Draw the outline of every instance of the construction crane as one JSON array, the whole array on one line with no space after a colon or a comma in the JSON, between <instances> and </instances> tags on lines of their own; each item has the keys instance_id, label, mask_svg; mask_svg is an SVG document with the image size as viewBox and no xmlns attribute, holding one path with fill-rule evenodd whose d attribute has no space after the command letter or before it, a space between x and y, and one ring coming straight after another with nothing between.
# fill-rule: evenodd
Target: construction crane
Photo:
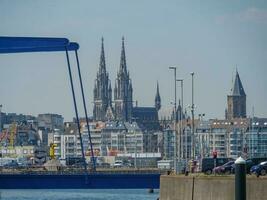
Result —
<instances>
[{"instance_id":1,"label":"construction crane","mask_svg":"<svg viewBox=\"0 0 267 200\"><path fill-rule=\"evenodd\" d=\"M17 125L14 121L11 126L10 133L9 147L12 148L14 148L14 143L17 131Z\"/></svg>"},{"instance_id":2,"label":"construction crane","mask_svg":"<svg viewBox=\"0 0 267 200\"><path fill-rule=\"evenodd\" d=\"M52 161L52 159L55 159L55 148L57 145L53 143L50 143L49 155Z\"/></svg>"},{"instance_id":3,"label":"construction crane","mask_svg":"<svg viewBox=\"0 0 267 200\"><path fill-rule=\"evenodd\" d=\"M5 138L6 140L7 134L7 130L3 130L0 137L0 144Z\"/></svg>"}]
</instances>

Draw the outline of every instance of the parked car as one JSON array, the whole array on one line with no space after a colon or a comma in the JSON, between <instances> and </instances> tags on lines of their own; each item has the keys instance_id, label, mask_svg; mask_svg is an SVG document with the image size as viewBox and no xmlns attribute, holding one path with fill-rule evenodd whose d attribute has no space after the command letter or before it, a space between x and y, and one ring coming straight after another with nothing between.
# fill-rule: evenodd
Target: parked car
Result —
<instances>
[{"instance_id":1,"label":"parked car","mask_svg":"<svg viewBox=\"0 0 267 200\"><path fill-rule=\"evenodd\" d=\"M209 174L213 174L212 173L213 168L217 166L218 166L222 165L234 159L230 158L216 158L215 165L214 167L214 164L214 159L212 158L203 158L201 162L201 167L202 165L201 170L202 172L209 175Z\"/></svg>"},{"instance_id":2,"label":"parked car","mask_svg":"<svg viewBox=\"0 0 267 200\"><path fill-rule=\"evenodd\" d=\"M214 172L220 174L230 174L231 172L232 166L234 163L234 161L230 161L220 166L214 168L213 171Z\"/></svg>"},{"instance_id":3,"label":"parked car","mask_svg":"<svg viewBox=\"0 0 267 200\"><path fill-rule=\"evenodd\" d=\"M113 167L117 168L125 166L124 165L122 160L116 160L113 166Z\"/></svg>"},{"instance_id":4,"label":"parked car","mask_svg":"<svg viewBox=\"0 0 267 200\"><path fill-rule=\"evenodd\" d=\"M267 174L267 161L264 162L262 162L254 168L254 172L252 173L254 173L258 176L261 176L259 175L264 176Z\"/></svg>"},{"instance_id":5,"label":"parked car","mask_svg":"<svg viewBox=\"0 0 267 200\"><path fill-rule=\"evenodd\" d=\"M250 171L251 167L257 164L255 160L251 159L247 159L246 162L246 173L250 173ZM235 171L235 164L234 162L232 166L231 173L233 173L234 175Z\"/></svg>"},{"instance_id":6,"label":"parked car","mask_svg":"<svg viewBox=\"0 0 267 200\"><path fill-rule=\"evenodd\" d=\"M78 167L82 167L84 164L84 159L81 157L67 157L66 160L66 165L69 166Z\"/></svg>"},{"instance_id":7,"label":"parked car","mask_svg":"<svg viewBox=\"0 0 267 200\"><path fill-rule=\"evenodd\" d=\"M4 167L7 168L15 168L19 167L19 165L17 161L16 160L12 160L12 161L5 164Z\"/></svg>"},{"instance_id":8,"label":"parked car","mask_svg":"<svg viewBox=\"0 0 267 200\"><path fill-rule=\"evenodd\" d=\"M258 165L255 165L251 167L250 170L250 174L256 173L255 172L258 167Z\"/></svg>"},{"instance_id":9,"label":"parked car","mask_svg":"<svg viewBox=\"0 0 267 200\"><path fill-rule=\"evenodd\" d=\"M98 167L103 168L110 168L110 164L109 163L101 162L103 163L99 163L98 166Z\"/></svg>"}]
</instances>

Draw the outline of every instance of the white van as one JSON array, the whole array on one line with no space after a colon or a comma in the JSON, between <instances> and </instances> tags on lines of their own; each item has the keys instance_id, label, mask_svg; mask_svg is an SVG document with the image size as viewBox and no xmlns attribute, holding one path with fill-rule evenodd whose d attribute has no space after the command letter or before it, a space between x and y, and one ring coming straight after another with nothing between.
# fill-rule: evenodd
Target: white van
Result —
<instances>
[{"instance_id":1,"label":"white van","mask_svg":"<svg viewBox=\"0 0 267 200\"><path fill-rule=\"evenodd\" d=\"M123 167L123 161L121 160L116 160L113 166L116 168Z\"/></svg>"}]
</instances>

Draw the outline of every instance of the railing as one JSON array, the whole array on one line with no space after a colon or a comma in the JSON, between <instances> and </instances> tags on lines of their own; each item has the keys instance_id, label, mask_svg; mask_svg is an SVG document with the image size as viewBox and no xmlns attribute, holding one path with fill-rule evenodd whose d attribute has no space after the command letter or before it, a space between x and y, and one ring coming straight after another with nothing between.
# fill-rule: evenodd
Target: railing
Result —
<instances>
[{"instance_id":1,"label":"railing","mask_svg":"<svg viewBox=\"0 0 267 200\"><path fill-rule=\"evenodd\" d=\"M48 171L43 169L45 168L41 167L36 167L32 168L1 168L0 174L20 174L41 175L81 175L86 174L83 168L62 168L56 171ZM165 170L156 168L141 168L137 169L131 168L97 168L96 172L91 171L91 169L88 170L88 174L168 174L169 170Z\"/></svg>"}]
</instances>

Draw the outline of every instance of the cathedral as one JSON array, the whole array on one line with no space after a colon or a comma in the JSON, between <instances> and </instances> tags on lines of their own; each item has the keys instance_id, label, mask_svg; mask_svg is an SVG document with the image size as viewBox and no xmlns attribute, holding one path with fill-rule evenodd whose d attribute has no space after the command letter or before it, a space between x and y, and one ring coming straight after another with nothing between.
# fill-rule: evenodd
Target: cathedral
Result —
<instances>
[{"instance_id":1,"label":"cathedral","mask_svg":"<svg viewBox=\"0 0 267 200\"><path fill-rule=\"evenodd\" d=\"M122 38L122 42L120 62L119 68L115 82L114 91L114 101L112 101L112 93L111 82L109 78L109 74L107 73L106 66L104 47L104 40L102 37L99 68L97 74L94 87L94 98L93 119L96 121L121 121L130 122L133 120L139 121L143 121L143 118L153 120L153 123L158 120L158 112L161 106L161 102L158 83L157 84L157 88L154 107L133 107L133 90L132 83L129 72L127 69L125 47L124 42L124 38Z\"/></svg>"}]
</instances>

